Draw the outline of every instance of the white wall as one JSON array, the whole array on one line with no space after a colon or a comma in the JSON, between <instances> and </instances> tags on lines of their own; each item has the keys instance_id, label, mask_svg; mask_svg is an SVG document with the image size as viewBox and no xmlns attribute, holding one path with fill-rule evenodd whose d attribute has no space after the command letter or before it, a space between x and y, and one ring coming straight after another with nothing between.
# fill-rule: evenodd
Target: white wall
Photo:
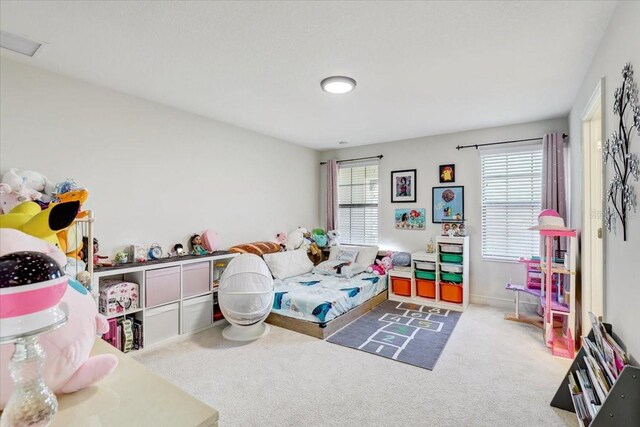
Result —
<instances>
[{"instance_id":1,"label":"white wall","mask_svg":"<svg viewBox=\"0 0 640 427\"><path fill-rule=\"evenodd\" d=\"M568 132L568 124L565 118L479 130L433 136L337 150L322 153L323 160L332 158L344 159L383 154L379 171L379 244L382 249L412 251L425 249L430 237L440 234L442 225L427 221L427 231L395 230L393 217L395 208L426 208L428 219L431 215L432 187L444 185L439 183L438 165L454 163L456 167L455 185L463 185L465 189L465 218L471 246L471 282L470 291L473 302L513 307L513 294L504 289L506 282L524 283L524 268L518 263L483 261L481 254L481 178L479 152L474 149L456 150L455 146L538 137L550 132ZM417 169L417 203L390 203L390 174L392 170ZM325 194L325 176L323 172L321 180L321 195Z\"/></svg>"},{"instance_id":2,"label":"white wall","mask_svg":"<svg viewBox=\"0 0 640 427\"><path fill-rule=\"evenodd\" d=\"M116 248L133 243L160 243L165 250L180 240L185 243L190 234L212 228L220 232L223 247L247 241L272 240L277 232L291 230L300 225L315 227L319 222L317 194L319 152L236 127L55 74L2 58L0 62L0 170L3 174L10 167L40 171L55 182L69 177L90 190L90 197L86 207L94 210L97 220L95 229L104 255L113 255Z\"/></svg>"},{"instance_id":3,"label":"white wall","mask_svg":"<svg viewBox=\"0 0 640 427\"><path fill-rule=\"evenodd\" d=\"M570 153L572 164L576 167L572 169L573 194L572 201L573 206L581 206L582 180L581 116L588 101L601 77L605 78L604 92L605 106L603 117L606 138L617 128L618 120L612 111L614 89L621 85L621 69L626 62L631 62L634 67L635 82L640 83L640 2L619 2L591 65L585 75L583 83L570 113L570 131L572 140ZM627 242L623 241L621 235L605 234L605 321L612 323L615 331L628 347L630 352L640 359L640 284L637 268L640 251L640 217L636 214L628 222ZM582 224L582 211L576 208L572 215L572 226L580 228ZM637 134L632 138L631 151L640 155L640 138ZM610 164L607 168L607 186L612 173ZM640 193L640 185L635 184L636 194Z\"/></svg>"}]
</instances>

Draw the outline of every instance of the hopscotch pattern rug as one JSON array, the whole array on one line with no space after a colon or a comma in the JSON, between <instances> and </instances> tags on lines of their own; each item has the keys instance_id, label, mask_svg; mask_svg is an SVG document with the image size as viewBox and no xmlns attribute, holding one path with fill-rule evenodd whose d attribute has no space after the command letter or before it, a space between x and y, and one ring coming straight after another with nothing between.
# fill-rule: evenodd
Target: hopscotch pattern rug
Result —
<instances>
[{"instance_id":1,"label":"hopscotch pattern rug","mask_svg":"<svg viewBox=\"0 0 640 427\"><path fill-rule=\"evenodd\" d=\"M362 316L330 336L327 340L332 343L359 350L431 370L435 365L458 321L461 313L451 310L387 300L368 313Z\"/></svg>"}]
</instances>

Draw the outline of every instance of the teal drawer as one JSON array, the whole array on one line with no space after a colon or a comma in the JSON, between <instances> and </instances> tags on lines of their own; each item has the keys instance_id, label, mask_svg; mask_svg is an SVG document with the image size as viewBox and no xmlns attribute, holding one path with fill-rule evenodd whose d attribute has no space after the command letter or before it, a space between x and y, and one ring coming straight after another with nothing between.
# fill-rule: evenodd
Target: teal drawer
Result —
<instances>
[{"instance_id":1,"label":"teal drawer","mask_svg":"<svg viewBox=\"0 0 640 427\"><path fill-rule=\"evenodd\" d=\"M442 263L443 262L459 264L462 264L463 260L463 259L462 255L456 254L442 253L440 255Z\"/></svg>"},{"instance_id":2,"label":"teal drawer","mask_svg":"<svg viewBox=\"0 0 640 427\"><path fill-rule=\"evenodd\" d=\"M416 270L415 272L415 276L420 279L433 280L435 280L435 272L431 271Z\"/></svg>"},{"instance_id":3,"label":"teal drawer","mask_svg":"<svg viewBox=\"0 0 640 427\"><path fill-rule=\"evenodd\" d=\"M458 273L442 273L441 276L441 280L443 281L457 283L461 283L463 280L463 275Z\"/></svg>"}]
</instances>

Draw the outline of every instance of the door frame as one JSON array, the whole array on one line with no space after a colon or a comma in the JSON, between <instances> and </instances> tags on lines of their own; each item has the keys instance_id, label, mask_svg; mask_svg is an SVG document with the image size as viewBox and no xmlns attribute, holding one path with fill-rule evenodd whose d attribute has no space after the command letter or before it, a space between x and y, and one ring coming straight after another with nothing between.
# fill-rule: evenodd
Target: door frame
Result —
<instances>
[{"instance_id":1,"label":"door frame","mask_svg":"<svg viewBox=\"0 0 640 427\"><path fill-rule=\"evenodd\" d=\"M606 180L606 173L603 165L601 172L601 189L602 199L600 205L592 199L592 172L591 167L592 157L591 146L592 140L590 126L596 112L600 108L600 139L603 143L605 136L605 116L606 112L604 100L604 90L605 80L603 76L598 83L585 107L581 116L581 144L583 156L583 184L582 221L581 280L582 332L584 336L590 331L590 322L588 314L591 310L597 317L604 316L605 297L604 293L605 257L603 231L599 237L597 233L592 233L593 227L597 221L602 231L604 227L605 192L603 187ZM602 260L594 263L592 249L594 245L602 245ZM600 285L594 285L594 276L600 277ZM594 203L597 207L594 212Z\"/></svg>"}]
</instances>

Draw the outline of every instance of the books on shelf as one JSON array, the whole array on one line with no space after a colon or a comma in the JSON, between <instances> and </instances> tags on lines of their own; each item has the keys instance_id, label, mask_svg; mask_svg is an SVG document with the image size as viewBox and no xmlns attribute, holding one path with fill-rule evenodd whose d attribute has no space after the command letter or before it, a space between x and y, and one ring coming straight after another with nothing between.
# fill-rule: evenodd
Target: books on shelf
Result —
<instances>
[{"instance_id":1,"label":"books on shelf","mask_svg":"<svg viewBox=\"0 0 640 427\"><path fill-rule=\"evenodd\" d=\"M576 414L581 425L586 426L594 419L620 374L629 361L626 354L612 336L608 334L604 326L593 314L589 313L592 325L594 339L592 340L587 337L583 337L584 356L580 368L568 374L569 387Z\"/></svg>"}]
</instances>

